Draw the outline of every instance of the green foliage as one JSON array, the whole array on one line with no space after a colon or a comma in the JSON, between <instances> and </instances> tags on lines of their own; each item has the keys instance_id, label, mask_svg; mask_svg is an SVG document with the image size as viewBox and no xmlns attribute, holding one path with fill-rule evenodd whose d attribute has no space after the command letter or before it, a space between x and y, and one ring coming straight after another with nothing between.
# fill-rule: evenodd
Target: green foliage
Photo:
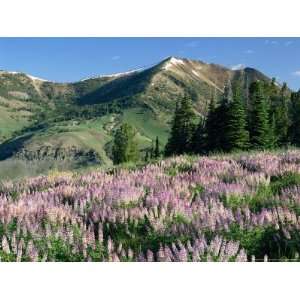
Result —
<instances>
[{"instance_id":1,"label":"green foliage","mask_svg":"<svg viewBox=\"0 0 300 300\"><path fill-rule=\"evenodd\" d=\"M134 162L138 160L138 152L137 145L135 139L136 132L134 128L130 125L124 122L116 132L114 137L113 152L113 160L115 164L125 163L130 161Z\"/></svg>"},{"instance_id":2,"label":"green foliage","mask_svg":"<svg viewBox=\"0 0 300 300\"><path fill-rule=\"evenodd\" d=\"M206 153L207 147L207 135L204 118L201 117L198 124L193 136L192 147L193 152L197 154L202 154Z\"/></svg>"},{"instance_id":3,"label":"green foliage","mask_svg":"<svg viewBox=\"0 0 300 300\"><path fill-rule=\"evenodd\" d=\"M261 149L268 148L270 144L270 140L269 135L270 135L268 110L268 106L266 96L264 90L264 86L263 82L254 82L250 87L251 110L250 111L250 139L252 148Z\"/></svg>"},{"instance_id":4,"label":"green foliage","mask_svg":"<svg viewBox=\"0 0 300 300\"><path fill-rule=\"evenodd\" d=\"M172 124L171 133L169 139L165 148L165 153L167 156L175 154L181 154L190 152L192 149L192 141L194 133L195 127L195 116L191 101L188 97L184 97L181 101L179 105L177 104Z\"/></svg>"},{"instance_id":5,"label":"green foliage","mask_svg":"<svg viewBox=\"0 0 300 300\"><path fill-rule=\"evenodd\" d=\"M262 260L265 254L275 260L284 260L284 257L295 257L295 254L299 252L300 249L299 244L300 239L299 232L294 232L291 239L287 239L281 231L280 229L276 229L273 227L256 227L252 229L243 229L237 224L230 227L229 231L224 233L224 236L230 239L237 240L239 241L241 246L247 251L249 258L253 255L258 259Z\"/></svg>"},{"instance_id":6,"label":"green foliage","mask_svg":"<svg viewBox=\"0 0 300 300\"><path fill-rule=\"evenodd\" d=\"M292 145L293 144L299 147L300 145L300 89L298 92L294 93L291 94L291 107L290 111L291 117L291 123L289 129L289 134Z\"/></svg>"},{"instance_id":7,"label":"green foliage","mask_svg":"<svg viewBox=\"0 0 300 300\"><path fill-rule=\"evenodd\" d=\"M274 130L274 136L276 137L275 146L277 145L281 147L283 146L287 146L289 143L288 130L290 126L290 120L288 104L289 104L289 97L287 89L287 85L284 83L282 87L278 96L275 96L278 94L272 95L272 101L273 121L272 119Z\"/></svg>"},{"instance_id":8,"label":"green foliage","mask_svg":"<svg viewBox=\"0 0 300 300\"><path fill-rule=\"evenodd\" d=\"M213 151L217 148L218 144L218 138L219 134L218 129L218 123L216 103L215 97L212 97L211 101L209 105L209 109L205 127L205 129L207 133L207 140L206 144L208 152L209 151Z\"/></svg>"},{"instance_id":9,"label":"green foliage","mask_svg":"<svg viewBox=\"0 0 300 300\"><path fill-rule=\"evenodd\" d=\"M159 140L159 139L157 135L155 142L154 156L156 159L160 157L160 153Z\"/></svg>"},{"instance_id":10,"label":"green foliage","mask_svg":"<svg viewBox=\"0 0 300 300\"><path fill-rule=\"evenodd\" d=\"M229 207L235 210L242 207L248 206L250 210L255 211L253 212L258 212L263 208L276 206L277 202L274 199L274 194L271 188L271 186L265 185L261 185L257 187L257 191L252 195L223 195L222 194L221 199L225 206Z\"/></svg>"},{"instance_id":11,"label":"green foliage","mask_svg":"<svg viewBox=\"0 0 300 300\"><path fill-rule=\"evenodd\" d=\"M226 149L229 151L244 150L249 147L249 133L246 128L247 127L245 107L242 98L241 88L238 82L234 90L233 101L229 105L227 115L227 125L224 129L226 135L225 136Z\"/></svg>"},{"instance_id":12,"label":"green foliage","mask_svg":"<svg viewBox=\"0 0 300 300\"><path fill-rule=\"evenodd\" d=\"M289 172L278 176L272 176L271 179L271 188L273 193L276 194L280 193L282 190L293 186L300 186L300 174L298 173Z\"/></svg>"}]
</instances>

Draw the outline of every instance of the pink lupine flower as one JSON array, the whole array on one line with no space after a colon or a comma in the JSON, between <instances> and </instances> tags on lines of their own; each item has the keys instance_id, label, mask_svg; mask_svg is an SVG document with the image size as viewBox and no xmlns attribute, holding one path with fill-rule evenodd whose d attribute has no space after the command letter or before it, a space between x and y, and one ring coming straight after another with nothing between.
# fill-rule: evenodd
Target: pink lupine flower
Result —
<instances>
[{"instance_id":1,"label":"pink lupine flower","mask_svg":"<svg viewBox=\"0 0 300 300\"><path fill-rule=\"evenodd\" d=\"M107 247L108 253L112 253L114 249L114 247L112 239L109 237L108 238L107 243Z\"/></svg>"},{"instance_id":2,"label":"pink lupine flower","mask_svg":"<svg viewBox=\"0 0 300 300\"><path fill-rule=\"evenodd\" d=\"M165 260L165 255L164 250L161 244L160 247L157 253L157 261L160 262L164 262Z\"/></svg>"},{"instance_id":3,"label":"pink lupine flower","mask_svg":"<svg viewBox=\"0 0 300 300\"><path fill-rule=\"evenodd\" d=\"M2 249L5 253L9 254L11 253L8 241L5 235L3 235L2 242Z\"/></svg>"},{"instance_id":4,"label":"pink lupine flower","mask_svg":"<svg viewBox=\"0 0 300 300\"><path fill-rule=\"evenodd\" d=\"M178 253L178 261L183 262L187 262L188 260L188 254L185 248L181 248Z\"/></svg>"},{"instance_id":5,"label":"pink lupine flower","mask_svg":"<svg viewBox=\"0 0 300 300\"><path fill-rule=\"evenodd\" d=\"M154 256L152 251L151 250L147 250L147 262L153 262L154 260Z\"/></svg>"},{"instance_id":6,"label":"pink lupine flower","mask_svg":"<svg viewBox=\"0 0 300 300\"><path fill-rule=\"evenodd\" d=\"M120 260L117 254L115 252L112 256L112 262L120 262Z\"/></svg>"}]
</instances>

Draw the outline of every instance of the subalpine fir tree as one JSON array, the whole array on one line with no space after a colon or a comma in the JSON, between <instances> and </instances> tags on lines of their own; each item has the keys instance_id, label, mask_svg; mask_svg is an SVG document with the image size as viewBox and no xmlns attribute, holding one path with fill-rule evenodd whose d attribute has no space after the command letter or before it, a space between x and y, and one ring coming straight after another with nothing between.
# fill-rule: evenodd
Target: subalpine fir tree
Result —
<instances>
[{"instance_id":1,"label":"subalpine fir tree","mask_svg":"<svg viewBox=\"0 0 300 300\"><path fill-rule=\"evenodd\" d=\"M154 146L153 139L151 143L150 154L150 159L153 159L155 157L154 154Z\"/></svg>"},{"instance_id":2,"label":"subalpine fir tree","mask_svg":"<svg viewBox=\"0 0 300 300\"><path fill-rule=\"evenodd\" d=\"M171 129L170 135L167 143L164 150L164 154L167 156L169 156L175 153L176 143L177 138L178 140L178 135L179 127L178 129L179 123L179 102L176 102L175 112L174 112Z\"/></svg>"},{"instance_id":3,"label":"subalpine fir tree","mask_svg":"<svg viewBox=\"0 0 300 300\"><path fill-rule=\"evenodd\" d=\"M155 158L159 158L160 154L159 140L158 136L156 136L155 147L154 152L154 156Z\"/></svg>"},{"instance_id":4,"label":"subalpine fir tree","mask_svg":"<svg viewBox=\"0 0 300 300\"><path fill-rule=\"evenodd\" d=\"M192 138L194 133L195 127L194 122L195 116L191 101L188 97L184 97L176 108L172 124L171 133L165 149L165 155L180 154L187 153L191 151L192 145Z\"/></svg>"},{"instance_id":5,"label":"subalpine fir tree","mask_svg":"<svg viewBox=\"0 0 300 300\"><path fill-rule=\"evenodd\" d=\"M220 133L219 131L218 116L218 112L216 104L216 100L214 96L213 96L209 105L208 115L207 116L205 128L206 136L206 149L208 152L215 151L219 146L219 137Z\"/></svg>"},{"instance_id":6,"label":"subalpine fir tree","mask_svg":"<svg viewBox=\"0 0 300 300\"><path fill-rule=\"evenodd\" d=\"M288 134L288 130L290 121L289 122L288 103L288 91L286 83L284 83L281 89L278 104L275 111L276 111L275 118L275 133L277 137L278 142L278 146L287 146L289 142Z\"/></svg>"},{"instance_id":7,"label":"subalpine fir tree","mask_svg":"<svg viewBox=\"0 0 300 300\"><path fill-rule=\"evenodd\" d=\"M273 149L277 147L278 145L278 136L276 134L276 119L275 114L271 114L269 128L269 136L268 147L269 149Z\"/></svg>"},{"instance_id":8,"label":"subalpine fir tree","mask_svg":"<svg viewBox=\"0 0 300 300\"><path fill-rule=\"evenodd\" d=\"M300 147L300 89L298 92L294 93L291 94L291 124L289 129L289 133L291 144L296 145L294 146Z\"/></svg>"},{"instance_id":9,"label":"subalpine fir tree","mask_svg":"<svg viewBox=\"0 0 300 300\"><path fill-rule=\"evenodd\" d=\"M206 130L205 121L204 117L201 117L198 124L193 136L192 147L193 154L194 153L198 154L202 154L206 153L207 147L207 134Z\"/></svg>"},{"instance_id":10,"label":"subalpine fir tree","mask_svg":"<svg viewBox=\"0 0 300 300\"><path fill-rule=\"evenodd\" d=\"M250 137L251 147L256 149L260 149L269 148L270 144L270 137L269 139L270 134L269 123L268 106L266 97L264 93L264 87L263 83L259 81L256 81L251 84L250 89L251 112L250 113Z\"/></svg>"},{"instance_id":11,"label":"subalpine fir tree","mask_svg":"<svg viewBox=\"0 0 300 300\"><path fill-rule=\"evenodd\" d=\"M149 162L149 151L148 148L145 152L145 156L144 160L145 162Z\"/></svg>"},{"instance_id":12,"label":"subalpine fir tree","mask_svg":"<svg viewBox=\"0 0 300 300\"><path fill-rule=\"evenodd\" d=\"M225 87L224 90L223 96L222 96L220 104L215 108L214 113L215 128L214 129L214 142L215 144L213 151L228 151L227 135L228 121L228 110L233 100L233 97L231 84L230 80ZM208 133L208 138L210 139L209 135Z\"/></svg>"},{"instance_id":13,"label":"subalpine fir tree","mask_svg":"<svg viewBox=\"0 0 300 300\"><path fill-rule=\"evenodd\" d=\"M246 150L249 146L249 133L246 128L247 128L246 116L245 105L242 98L242 90L240 84L241 83L237 83L234 88L233 99L228 105L226 125L225 132L225 141L226 145L224 148L229 151L242 150Z\"/></svg>"},{"instance_id":14,"label":"subalpine fir tree","mask_svg":"<svg viewBox=\"0 0 300 300\"><path fill-rule=\"evenodd\" d=\"M138 157L138 151L137 144L134 138L136 133L133 127L127 123L123 123L120 127L116 132L114 136L113 146L112 150L113 158L113 163L118 164L131 161L137 161Z\"/></svg>"}]
</instances>

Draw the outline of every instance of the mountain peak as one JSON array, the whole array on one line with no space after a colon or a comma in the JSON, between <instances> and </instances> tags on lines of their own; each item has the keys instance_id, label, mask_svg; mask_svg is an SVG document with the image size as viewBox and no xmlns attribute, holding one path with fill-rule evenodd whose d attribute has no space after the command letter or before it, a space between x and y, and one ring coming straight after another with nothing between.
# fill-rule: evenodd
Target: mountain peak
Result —
<instances>
[{"instance_id":1,"label":"mountain peak","mask_svg":"<svg viewBox=\"0 0 300 300\"><path fill-rule=\"evenodd\" d=\"M34 81L39 81L48 82L48 80L33 76L32 75L21 72L13 71L8 71L2 70L1 69L0 74L5 74L18 75L22 75L27 77Z\"/></svg>"},{"instance_id":2,"label":"mountain peak","mask_svg":"<svg viewBox=\"0 0 300 300\"><path fill-rule=\"evenodd\" d=\"M162 68L163 70L167 70L173 67L179 66L180 65L184 65L185 63L183 59L172 56L168 57L164 60L162 62Z\"/></svg>"}]
</instances>

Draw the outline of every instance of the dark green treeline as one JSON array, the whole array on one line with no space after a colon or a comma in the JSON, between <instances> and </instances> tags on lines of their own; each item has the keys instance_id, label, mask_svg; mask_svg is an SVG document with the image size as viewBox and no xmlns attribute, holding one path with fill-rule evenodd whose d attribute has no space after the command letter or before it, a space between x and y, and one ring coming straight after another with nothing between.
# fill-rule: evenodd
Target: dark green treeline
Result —
<instances>
[{"instance_id":1,"label":"dark green treeline","mask_svg":"<svg viewBox=\"0 0 300 300\"><path fill-rule=\"evenodd\" d=\"M184 98L177 104L172 123L170 136L165 149L165 156L187 153L191 153L204 154L212 152L226 152L239 151L253 149L272 149L280 147L286 147L290 145L300 146L300 92L290 92L286 84L279 86L274 79L270 82L258 81L253 82L245 93L240 82L235 83L233 87L229 81L220 100L213 96L210 102L209 109L206 117L196 117L191 100L187 97Z\"/></svg>"}]
</instances>

